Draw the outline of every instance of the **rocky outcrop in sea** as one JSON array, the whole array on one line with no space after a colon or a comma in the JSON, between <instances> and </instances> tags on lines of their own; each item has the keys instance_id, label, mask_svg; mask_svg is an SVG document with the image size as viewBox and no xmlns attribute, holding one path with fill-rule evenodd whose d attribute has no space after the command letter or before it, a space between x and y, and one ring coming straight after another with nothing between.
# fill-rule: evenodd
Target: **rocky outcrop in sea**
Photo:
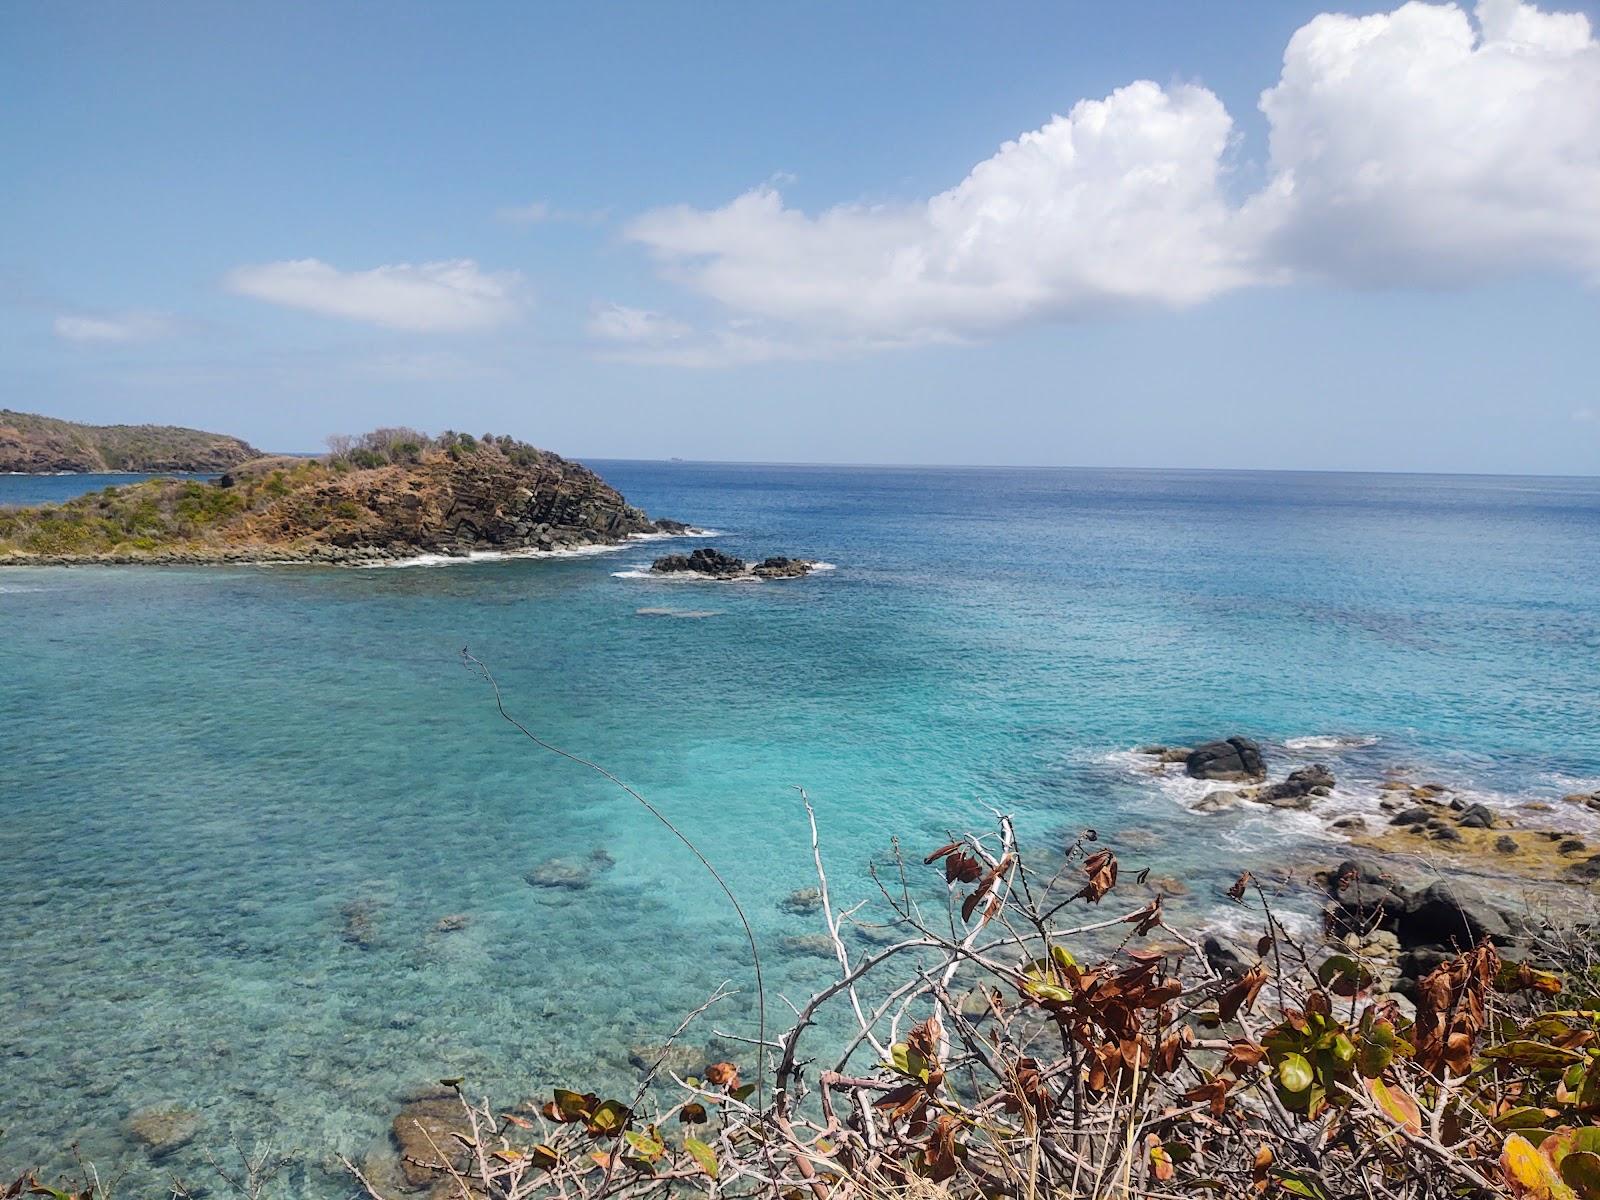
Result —
<instances>
[{"instance_id":1,"label":"rocky outcrop in sea","mask_svg":"<svg viewBox=\"0 0 1600 1200\"><path fill-rule=\"evenodd\" d=\"M782 557L769 557L754 564L711 547L701 547L686 555L668 555L656 559L651 566L652 573L661 575L690 574L721 581L764 580L802 577L817 568L816 561Z\"/></svg>"}]
</instances>

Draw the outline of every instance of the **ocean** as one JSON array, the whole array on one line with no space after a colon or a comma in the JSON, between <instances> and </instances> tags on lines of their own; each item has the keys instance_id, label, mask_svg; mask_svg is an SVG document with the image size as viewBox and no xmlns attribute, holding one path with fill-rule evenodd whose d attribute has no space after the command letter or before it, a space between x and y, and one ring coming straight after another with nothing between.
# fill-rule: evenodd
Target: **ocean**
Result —
<instances>
[{"instance_id":1,"label":"ocean","mask_svg":"<svg viewBox=\"0 0 1600 1200\"><path fill-rule=\"evenodd\" d=\"M399 1101L432 1080L457 1075L508 1104L559 1086L619 1088L638 1049L662 1038L724 979L742 992L701 1018L684 1040L703 1054L743 1056L755 1030L745 943L720 894L680 844L610 783L534 746L497 718L488 685L461 664L464 647L491 667L512 713L545 739L609 768L656 803L719 867L757 925L775 1022L829 975L812 917L787 910L784 898L815 883L801 787L815 806L836 902L866 901L866 922L886 911L868 863L892 875L896 838L927 894L926 850L1007 811L1041 861L1090 826L1124 858L1188 885L1175 906L1202 923L1236 920L1216 898L1239 869L1338 861L1331 816L1371 809L1379 782L1395 771L1510 805L1600 787L1600 479L1130 470L857 468L593 461L591 465L647 511L718 530L709 543L748 558L777 554L826 560L835 570L753 586L649 578L650 555L700 542L635 543L604 554L376 568L12 568L0 579L0 1167L56 1162L71 1141L140 1196L168 1176L204 1177L203 1151L263 1137L299 1157L280 1180L290 1197L348 1196L333 1157L381 1145ZM1191 813L1205 786L1152 773L1132 748L1238 734L1262 741L1274 772L1325 761L1341 786L1310 812ZM193 1144L154 1164L127 1137L127 1115L157 1102L193 1108L204 1121ZM99 479L0 477L0 503L62 497Z\"/></svg>"}]
</instances>

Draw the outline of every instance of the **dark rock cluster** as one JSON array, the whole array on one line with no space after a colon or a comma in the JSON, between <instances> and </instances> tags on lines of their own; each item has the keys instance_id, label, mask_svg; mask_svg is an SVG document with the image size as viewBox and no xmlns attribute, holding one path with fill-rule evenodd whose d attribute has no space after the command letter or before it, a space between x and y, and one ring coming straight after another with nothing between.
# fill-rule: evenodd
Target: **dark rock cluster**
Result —
<instances>
[{"instance_id":1,"label":"dark rock cluster","mask_svg":"<svg viewBox=\"0 0 1600 1200\"><path fill-rule=\"evenodd\" d=\"M1206 743L1192 749L1185 758L1185 773L1194 778L1234 782L1264 779L1267 773L1259 744L1250 739L1236 736L1220 741Z\"/></svg>"},{"instance_id":2,"label":"dark rock cluster","mask_svg":"<svg viewBox=\"0 0 1600 1200\"><path fill-rule=\"evenodd\" d=\"M719 580L795 578L809 574L816 565L813 561L783 557L769 557L753 565L712 547L699 547L687 555L675 554L657 558L650 569L657 574L691 573Z\"/></svg>"},{"instance_id":3,"label":"dark rock cluster","mask_svg":"<svg viewBox=\"0 0 1600 1200\"><path fill-rule=\"evenodd\" d=\"M1502 948L1515 948L1519 940L1519 921L1484 900L1470 898L1440 881L1419 890L1410 890L1385 873L1363 863L1348 859L1325 876L1330 901L1325 914L1333 932L1366 936L1378 930L1393 932L1399 947L1398 968L1402 980L1414 980L1431 971L1440 963L1487 939ZM1407 991L1403 982L1398 991Z\"/></svg>"}]
</instances>

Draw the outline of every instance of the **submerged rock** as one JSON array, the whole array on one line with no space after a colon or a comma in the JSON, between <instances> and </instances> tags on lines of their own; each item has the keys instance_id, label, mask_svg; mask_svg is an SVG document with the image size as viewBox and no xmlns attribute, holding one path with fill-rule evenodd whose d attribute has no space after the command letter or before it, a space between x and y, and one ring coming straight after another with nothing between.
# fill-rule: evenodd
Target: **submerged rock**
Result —
<instances>
[{"instance_id":1,"label":"submerged rock","mask_svg":"<svg viewBox=\"0 0 1600 1200\"><path fill-rule=\"evenodd\" d=\"M197 1111L175 1102L166 1102L147 1106L130 1113L125 1121L129 1137L144 1148L151 1158L158 1159L168 1155L192 1141L201 1127L202 1118Z\"/></svg>"},{"instance_id":2,"label":"submerged rock","mask_svg":"<svg viewBox=\"0 0 1600 1200\"><path fill-rule=\"evenodd\" d=\"M342 940L363 950L371 950L377 942L377 905L369 900L352 900L342 906L343 927L341 933Z\"/></svg>"},{"instance_id":3,"label":"submerged rock","mask_svg":"<svg viewBox=\"0 0 1600 1200\"><path fill-rule=\"evenodd\" d=\"M813 887L796 890L779 902L779 906L783 911L798 915L808 915L818 910L821 906L821 893L819 888Z\"/></svg>"},{"instance_id":4,"label":"submerged rock","mask_svg":"<svg viewBox=\"0 0 1600 1200\"><path fill-rule=\"evenodd\" d=\"M464 1164L466 1152L453 1134L470 1137L470 1126L458 1096L450 1092L437 1092L408 1101L392 1121L391 1135L400 1159L400 1172L408 1188L420 1190L449 1180L448 1173L438 1168L443 1154L459 1169Z\"/></svg>"},{"instance_id":5,"label":"submerged rock","mask_svg":"<svg viewBox=\"0 0 1600 1200\"><path fill-rule=\"evenodd\" d=\"M821 957L834 957L836 952L833 941L824 934L806 934L783 937L780 944L785 952L792 955L811 955Z\"/></svg>"},{"instance_id":6,"label":"submerged rock","mask_svg":"<svg viewBox=\"0 0 1600 1200\"><path fill-rule=\"evenodd\" d=\"M553 889L580 890L590 887L598 874L611 868L615 861L605 849L599 847L583 859L551 858L539 864L524 874L524 879L530 886Z\"/></svg>"},{"instance_id":7,"label":"submerged rock","mask_svg":"<svg viewBox=\"0 0 1600 1200\"><path fill-rule=\"evenodd\" d=\"M1183 763L1193 752L1193 748L1184 746L1169 746L1156 744L1137 747L1136 753L1157 759L1160 763Z\"/></svg>"},{"instance_id":8,"label":"submerged rock","mask_svg":"<svg viewBox=\"0 0 1600 1200\"><path fill-rule=\"evenodd\" d=\"M1227 789L1213 789L1192 806L1191 812L1211 814L1235 809L1242 798L1239 792Z\"/></svg>"},{"instance_id":9,"label":"submerged rock","mask_svg":"<svg viewBox=\"0 0 1600 1200\"><path fill-rule=\"evenodd\" d=\"M631 1045L628 1050L628 1062L631 1067L642 1072L654 1069L660 1074L670 1073L682 1077L699 1074L708 1061L704 1049L676 1042L670 1044L643 1042Z\"/></svg>"},{"instance_id":10,"label":"submerged rock","mask_svg":"<svg viewBox=\"0 0 1600 1200\"><path fill-rule=\"evenodd\" d=\"M1258 780L1265 777L1266 770L1258 742L1242 737L1232 737L1225 740L1206 743L1195 748L1185 759L1185 771L1190 777L1223 781L1239 781Z\"/></svg>"}]
</instances>

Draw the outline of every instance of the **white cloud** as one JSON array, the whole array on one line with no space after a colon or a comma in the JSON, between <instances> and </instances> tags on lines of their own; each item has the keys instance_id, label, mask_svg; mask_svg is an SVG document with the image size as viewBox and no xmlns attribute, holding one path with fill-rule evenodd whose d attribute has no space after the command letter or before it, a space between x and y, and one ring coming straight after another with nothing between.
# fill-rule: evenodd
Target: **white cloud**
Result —
<instances>
[{"instance_id":1,"label":"white cloud","mask_svg":"<svg viewBox=\"0 0 1600 1200\"><path fill-rule=\"evenodd\" d=\"M519 276L516 272L486 273L472 260L386 265L363 271L341 271L314 258L240 267L228 274L225 284L235 293L292 308L392 328L420 332L457 332L496 326L514 317L518 309Z\"/></svg>"},{"instance_id":2,"label":"white cloud","mask_svg":"<svg viewBox=\"0 0 1600 1200\"><path fill-rule=\"evenodd\" d=\"M176 333L177 323L167 314L143 310L131 310L114 314L62 314L54 318L53 329L56 336L65 340L82 343L133 343L156 340Z\"/></svg>"},{"instance_id":3,"label":"white cloud","mask_svg":"<svg viewBox=\"0 0 1600 1200\"><path fill-rule=\"evenodd\" d=\"M671 277L739 312L896 343L947 340L1034 319L1078 315L1134 304L1189 305L1247 281L1251 275L1234 249L1221 183L1232 123L1216 96L1196 86L1166 89L1140 81L1100 101L1081 101L1070 113L1006 145L956 187L918 205L839 206L813 217L787 207L775 187L760 187L711 212L681 207L648 213L629 226L626 236L648 248Z\"/></svg>"},{"instance_id":4,"label":"white cloud","mask_svg":"<svg viewBox=\"0 0 1600 1200\"><path fill-rule=\"evenodd\" d=\"M688 325L657 312L615 304L596 306L587 327L591 336L608 342L642 344L658 344L682 338L693 332Z\"/></svg>"},{"instance_id":5,"label":"white cloud","mask_svg":"<svg viewBox=\"0 0 1600 1200\"><path fill-rule=\"evenodd\" d=\"M1238 288L1313 278L1363 286L1459 285L1526 270L1555 269L1600 282L1600 49L1583 14L1549 13L1517 0L1481 0L1474 20L1454 4L1413 3L1370 18L1321 15L1296 32L1286 49L1281 77L1260 99L1270 135L1265 187L1241 201L1229 193L1233 122L1219 99L1203 87L1135 82L1100 100L1085 100L976 165L960 184L925 201L892 205L840 205L813 215L791 208L771 183L709 211L683 206L646 212L624 232L653 256L664 276L740 315L766 322L759 344L812 355L975 338L1024 323L1115 315L1133 308L1190 306ZM680 337L672 352L689 365L708 365L725 336Z\"/></svg>"},{"instance_id":6,"label":"white cloud","mask_svg":"<svg viewBox=\"0 0 1600 1200\"><path fill-rule=\"evenodd\" d=\"M1526 269L1555 268L1600 280L1600 48L1583 14L1551 14L1515 0L1483 0L1476 8L1477 26L1457 6L1409 3L1391 13L1358 18L1324 14L1295 32L1287 48L1280 81L1260 99L1270 125L1271 183L1246 206L1264 257L1303 273L1366 285L1458 285Z\"/></svg>"}]
</instances>

